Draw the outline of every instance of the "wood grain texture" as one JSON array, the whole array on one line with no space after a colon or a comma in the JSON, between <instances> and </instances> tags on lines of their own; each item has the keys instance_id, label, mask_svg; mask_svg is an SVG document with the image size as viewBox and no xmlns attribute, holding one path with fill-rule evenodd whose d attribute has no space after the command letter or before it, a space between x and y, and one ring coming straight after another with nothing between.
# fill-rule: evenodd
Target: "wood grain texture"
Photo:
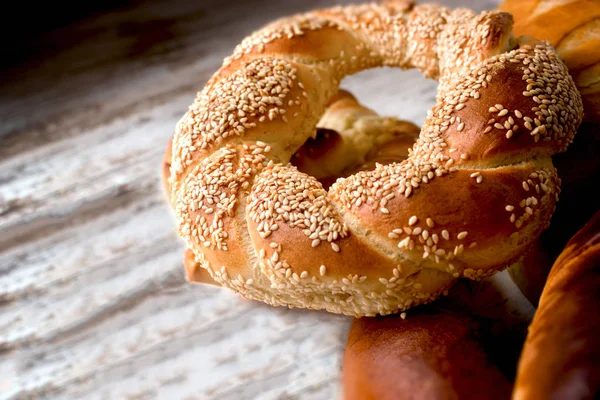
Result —
<instances>
[{"instance_id":1,"label":"wood grain texture","mask_svg":"<svg viewBox=\"0 0 600 400\"><path fill-rule=\"evenodd\" d=\"M174 224L162 192L160 177L161 156L175 125L204 83L243 37L274 18L304 10L341 3L327 0L173 2L159 0L125 5L110 12L94 15L23 43L32 48L27 57L0 73L0 312L0 399L13 399L29 397L111 399L336 399L339 393L340 363L351 319L319 312L273 308L247 301L219 288L187 284L183 277L182 244L174 232ZM399 116L421 124L434 101L437 83L423 79L417 72L377 69L348 78L341 85L382 114ZM494 8L496 1L457 0L444 2L451 6L472 6L478 10Z\"/></svg>"}]
</instances>

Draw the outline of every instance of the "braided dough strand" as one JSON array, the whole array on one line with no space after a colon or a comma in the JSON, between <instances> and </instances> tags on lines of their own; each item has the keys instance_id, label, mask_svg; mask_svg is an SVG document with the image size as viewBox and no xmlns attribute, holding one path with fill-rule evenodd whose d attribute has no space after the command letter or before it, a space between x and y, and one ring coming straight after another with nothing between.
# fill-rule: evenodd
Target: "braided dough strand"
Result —
<instances>
[{"instance_id":1,"label":"braided dough strand","mask_svg":"<svg viewBox=\"0 0 600 400\"><path fill-rule=\"evenodd\" d=\"M510 15L500 12L477 13L462 9L451 11L441 6L390 2L315 11L277 21L244 40L214 75L177 126L173 142L170 185L170 198L181 233L201 264L217 282L250 298L276 305L320 309L357 316L393 313L435 299L460 276L477 278L491 274L518 259L548 224L560 188L550 156L567 148L581 120L581 100L566 69L547 43L513 41ZM440 79L437 105L431 110L408 159L338 180L327 192L317 180L288 164L291 157L313 133L316 124L344 76L379 65L421 69L425 76Z\"/></svg>"}]
</instances>

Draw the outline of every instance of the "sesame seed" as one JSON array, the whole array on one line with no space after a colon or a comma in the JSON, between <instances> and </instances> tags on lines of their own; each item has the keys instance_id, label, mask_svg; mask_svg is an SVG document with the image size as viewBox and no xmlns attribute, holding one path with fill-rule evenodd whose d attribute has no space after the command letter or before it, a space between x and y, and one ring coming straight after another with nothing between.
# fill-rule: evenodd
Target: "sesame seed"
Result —
<instances>
[{"instance_id":1,"label":"sesame seed","mask_svg":"<svg viewBox=\"0 0 600 400\"><path fill-rule=\"evenodd\" d=\"M411 216L408 222L409 226L411 226L417 223L418 220L416 216Z\"/></svg>"},{"instance_id":2,"label":"sesame seed","mask_svg":"<svg viewBox=\"0 0 600 400\"><path fill-rule=\"evenodd\" d=\"M468 234L468 232L464 231L462 232L461 232L457 235L457 239L461 240L465 238Z\"/></svg>"},{"instance_id":3,"label":"sesame seed","mask_svg":"<svg viewBox=\"0 0 600 400\"><path fill-rule=\"evenodd\" d=\"M326 274L326 267L325 265L321 265L320 268L320 275L323 276Z\"/></svg>"},{"instance_id":4,"label":"sesame seed","mask_svg":"<svg viewBox=\"0 0 600 400\"><path fill-rule=\"evenodd\" d=\"M511 212L514 210L514 206L510 205L508 205L505 207L506 211Z\"/></svg>"},{"instance_id":5,"label":"sesame seed","mask_svg":"<svg viewBox=\"0 0 600 400\"><path fill-rule=\"evenodd\" d=\"M515 224L516 228L519 229L522 225L523 224L522 219L521 221L520 219L516 221Z\"/></svg>"}]
</instances>

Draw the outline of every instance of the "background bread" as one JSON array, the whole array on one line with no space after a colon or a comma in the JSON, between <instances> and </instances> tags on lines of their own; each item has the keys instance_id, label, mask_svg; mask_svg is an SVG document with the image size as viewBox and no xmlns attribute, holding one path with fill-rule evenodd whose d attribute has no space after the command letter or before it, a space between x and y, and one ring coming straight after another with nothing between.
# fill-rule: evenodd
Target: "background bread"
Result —
<instances>
[{"instance_id":1,"label":"background bread","mask_svg":"<svg viewBox=\"0 0 600 400\"><path fill-rule=\"evenodd\" d=\"M448 295L431 304L417 307L409 311L405 320L397 316L355 319L350 331L343 361L343 399L348 400L461 399L506 399L510 398L518 358L529 320L526 316L518 314L517 309L502 293L491 279L478 282L461 280L449 291Z\"/></svg>"},{"instance_id":2,"label":"background bread","mask_svg":"<svg viewBox=\"0 0 600 400\"><path fill-rule=\"evenodd\" d=\"M571 239L554 264L543 291L537 312L531 325L519 364L514 396L514 400L561 399L596 399L600 394L600 340L598 336L600 329L599 311L600 307L600 211L590 222Z\"/></svg>"},{"instance_id":3,"label":"background bread","mask_svg":"<svg viewBox=\"0 0 600 400\"><path fill-rule=\"evenodd\" d=\"M600 122L600 1L594 0L505 0L498 9L512 13L515 19L514 30L515 36L528 35L541 40L549 40L556 50L558 54L568 67L583 98L585 119Z\"/></svg>"},{"instance_id":4,"label":"background bread","mask_svg":"<svg viewBox=\"0 0 600 400\"><path fill-rule=\"evenodd\" d=\"M511 387L508 381L491 362L479 338L478 325L468 314L429 310L412 314L406 321L397 316L355 320L350 332L343 366L344 384L344 400L384 400L421 399L425 400L446 399L507 399L510 395Z\"/></svg>"}]
</instances>

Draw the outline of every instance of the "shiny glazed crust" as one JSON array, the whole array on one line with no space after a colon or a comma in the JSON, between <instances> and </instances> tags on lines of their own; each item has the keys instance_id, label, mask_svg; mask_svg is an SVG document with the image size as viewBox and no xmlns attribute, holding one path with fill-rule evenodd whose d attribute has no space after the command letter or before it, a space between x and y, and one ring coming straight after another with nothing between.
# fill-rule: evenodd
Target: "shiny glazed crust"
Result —
<instances>
[{"instance_id":1,"label":"shiny glazed crust","mask_svg":"<svg viewBox=\"0 0 600 400\"><path fill-rule=\"evenodd\" d=\"M470 315L432 307L409 315L405 321L399 317L362 318L355 320L350 331L343 364L343 400L476 400L480 399L501 400L510 398L511 385L507 379L491 361L481 342L479 325Z\"/></svg>"},{"instance_id":2,"label":"shiny glazed crust","mask_svg":"<svg viewBox=\"0 0 600 400\"><path fill-rule=\"evenodd\" d=\"M520 360L513 399L517 400L552 399L592 399L600 396L600 341L598 337L600 330L599 312L600 308L600 211L569 242L554 264L541 296L539 306L531 326Z\"/></svg>"}]
</instances>

